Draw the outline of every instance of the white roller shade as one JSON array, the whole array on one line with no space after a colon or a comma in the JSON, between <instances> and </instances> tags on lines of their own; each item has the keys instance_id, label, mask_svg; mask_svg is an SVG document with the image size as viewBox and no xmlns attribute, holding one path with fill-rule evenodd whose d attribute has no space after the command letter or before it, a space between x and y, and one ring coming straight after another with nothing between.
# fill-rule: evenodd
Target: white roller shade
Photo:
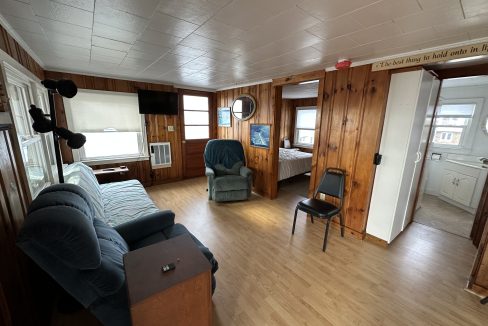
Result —
<instances>
[{"instance_id":1,"label":"white roller shade","mask_svg":"<svg viewBox=\"0 0 488 326\"><path fill-rule=\"evenodd\" d=\"M75 97L70 99L64 98L65 109L69 111L70 119L70 129L76 132L100 132L112 128L120 132L141 132L141 116L138 110L138 101L137 94L132 93L106 92L86 90L80 89Z\"/></svg>"}]
</instances>

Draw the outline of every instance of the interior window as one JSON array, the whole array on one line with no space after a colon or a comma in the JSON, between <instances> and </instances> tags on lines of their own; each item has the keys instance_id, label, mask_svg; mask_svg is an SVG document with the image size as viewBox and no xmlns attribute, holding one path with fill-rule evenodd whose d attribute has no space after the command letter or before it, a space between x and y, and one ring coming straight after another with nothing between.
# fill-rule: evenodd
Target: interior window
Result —
<instances>
[{"instance_id":1,"label":"interior window","mask_svg":"<svg viewBox=\"0 0 488 326\"><path fill-rule=\"evenodd\" d=\"M434 121L432 142L437 146L454 147L459 147L463 146L471 125L476 108L476 103L458 103L454 104L442 104L439 108Z\"/></svg>"},{"instance_id":2,"label":"interior window","mask_svg":"<svg viewBox=\"0 0 488 326\"><path fill-rule=\"evenodd\" d=\"M86 90L79 90L76 96L70 99L64 99L69 128L74 132L83 133L86 137L86 143L80 150L73 150L76 161L93 161L147 157L144 134L144 116L139 114L137 93L106 92Z\"/></svg>"},{"instance_id":3,"label":"interior window","mask_svg":"<svg viewBox=\"0 0 488 326\"><path fill-rule=\"evenodd\" d=\"M315 128L316 116L316 107L297 107L296 112L295 132L294 145L299 146L312 147L314 143Z\"/></svg>"},{"instance_id":4,"label":"interior window","mask_svg":"<svg viewBox=\"0 0 488 326\"><path fill-rule=\"evenodd\" d=\"M186 140L197 139L209 139L209 100L207 96L203 96L183 95L184 120L185 138Z\"/></svg>"}]
</instances>

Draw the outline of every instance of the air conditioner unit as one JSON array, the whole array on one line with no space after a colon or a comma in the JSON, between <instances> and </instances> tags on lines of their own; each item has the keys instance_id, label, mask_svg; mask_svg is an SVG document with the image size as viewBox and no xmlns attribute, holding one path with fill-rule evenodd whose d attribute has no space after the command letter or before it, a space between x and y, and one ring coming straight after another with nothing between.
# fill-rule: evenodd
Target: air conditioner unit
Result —
<instances>
[{"instance_id":1,"label":"air conditioner unit","mask_svg":"<svg viewBox=\"0 0 488 326\"><path fill-rule=\"evenodd\" d=\"M159 143L149 143L150 149L151 163L152 169L171 167L172 163L171 158L171 151L170 142L163 142Z\"/></svg>"}]
</instances>

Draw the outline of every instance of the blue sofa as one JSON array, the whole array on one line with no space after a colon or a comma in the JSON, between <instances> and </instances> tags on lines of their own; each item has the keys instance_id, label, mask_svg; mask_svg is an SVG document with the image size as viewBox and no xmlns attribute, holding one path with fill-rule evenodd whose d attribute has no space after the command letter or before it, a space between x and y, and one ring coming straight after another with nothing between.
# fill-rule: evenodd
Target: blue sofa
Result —
<instances>
[{"instance_id":1,"label":"blue sofa","mask_svg":"<svg viewBox=\"0 0 488 326\"><path fill-rule=\"evenodd\" d=\"M123 255L130 251L183 234L190 234L199 248L212 265L212 290L216 289L214 273L218 270L218 264L211 252L182 225L174 223L174 213L168 210L160 211L148 197L142 185L135 180L99 186L89 167L78 164L66 169L66 180L72 182L52 186L44 189L32 203L17 240L17 245L71 295L98 318L105 325L130 325L130 320L123 262Z\"/></svg>"}]
</instances>

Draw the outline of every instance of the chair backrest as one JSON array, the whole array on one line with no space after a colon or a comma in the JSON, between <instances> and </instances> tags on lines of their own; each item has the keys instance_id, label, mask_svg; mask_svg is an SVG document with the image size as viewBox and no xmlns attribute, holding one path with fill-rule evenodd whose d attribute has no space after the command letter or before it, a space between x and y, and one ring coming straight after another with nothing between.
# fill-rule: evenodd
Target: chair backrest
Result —
<instances>
[{"instance_id":1,"label":"chair backrest","mask_svg":"<svg viewBox=\"0 0 488 326\"><path fill-rule=\"evenodd\" d=\"M327 168L323 176L322 176L320 184L318 186L316 191L314 195L315 197L319 193L321 193L337 198L341 199L341 206L344 195L345 171L340 169L334 168Z\"/></svg>"},{"instance_id":2,"label":"chair backrest","mask_svg":"<svg viewBox=\"0 0 488 326\"><path fill-rule=\"evenodd\" d=\"M205 166L211 168L218 164L223 164L227 168L232 168L233 165L239 161L241 161L245 166L245 157L243 148L241 143L237 140L222 140L209 140L205 148L204 155Z\"/></svg>"}]
</instances>

